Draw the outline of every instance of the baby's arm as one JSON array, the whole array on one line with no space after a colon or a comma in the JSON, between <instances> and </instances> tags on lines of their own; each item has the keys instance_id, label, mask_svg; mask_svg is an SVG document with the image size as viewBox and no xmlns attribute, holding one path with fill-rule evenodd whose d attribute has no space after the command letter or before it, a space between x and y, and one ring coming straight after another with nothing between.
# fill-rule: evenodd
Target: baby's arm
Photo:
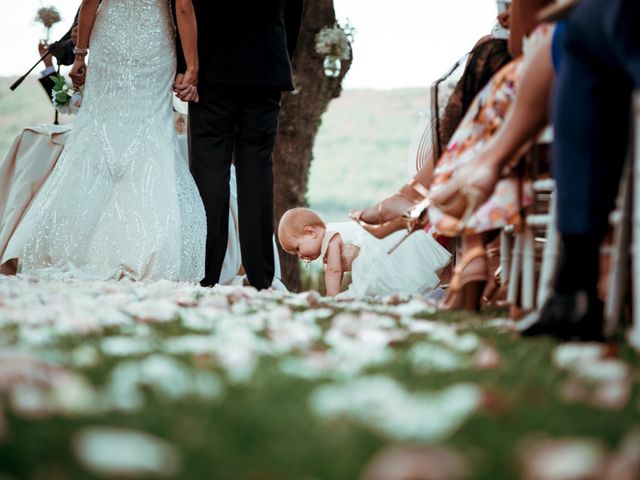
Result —
<instances>
[{"instance_id":1,"label":"baby's arm","mask_svg":"<svg viewBox=\"0 0 640 480\"><path fill-rule=\"evenodd\" d=\"M339 235L336 235L329 243L326 255L326 267L325 276L326 296L335 296L339 293L343 275L341 259L341 249L342 241Z\"/></svg>"}]
</instances>

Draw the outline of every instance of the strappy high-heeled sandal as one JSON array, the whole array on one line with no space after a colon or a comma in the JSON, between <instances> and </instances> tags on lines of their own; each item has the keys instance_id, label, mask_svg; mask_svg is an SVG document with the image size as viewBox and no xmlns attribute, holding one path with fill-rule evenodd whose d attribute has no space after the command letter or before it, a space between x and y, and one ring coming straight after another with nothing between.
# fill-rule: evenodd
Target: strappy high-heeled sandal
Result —
<instances>
[{"instance_id":1,"label":"strappy high-heeled sandal","mask_svg":"<svg viewBox=\"0 0 640 480\"><path fill-rule=\"evenodd\" d=\"M463 171L439 189L430 195L431 204L443 213L459 220L455 234L460 234L464 229L472 215L482 204L486 202L493 193L499 174L488 168L482 168L473 171L469 170Z\"/></svg>"},{"instance_id":2,"label":"strappy high-heeled sandal","mask_svg":"<svg viewBox=\"0 0 640 480\"><path fill-rule=\"evenodd\" d=\"M387 221L382 221L382 213L384 201L380 202L378 206L378 212L379 224L371 224L362 220L362 211L354 211L350 212L349 217L355 221L363 228L378 239L382 239L400 230L406 229L408 234L389 250L389 254L396 250L408 236L426 226L428 219L427 212L430 202L428 198L429 194L429 190L416 180L412 179L404 188L412 188L420 197L419 201L409 200L415 203L411 208L407 210L400 216ZM395 194L401 196L401 192Z\"/></svg>"},{"instance_id":3,"label":"strappy high-heeled sandal","mask_svg":"<svg viewBox=\"0 0 640 480\"><path fill-rule=\"evenodd\" d=\"M483 304L488 305L495 304L496 296L500 290L501 284L501 273L502 269L500 263L500 250L498 246L493 248L488 248L486 252L488 280L482 295L481 300Z\"/></svg>"},{"instance_id":4,"label":"strappy high-heeled sandal","mask_svg":"<svg viewBox=\"0 0 640 480\"><path fill-rule=\"evenodd\" d=\"M486 261L486 253L484 247L475 247L467 252L454 270L454 275L450 283L445 297L437 307L442 310L472 310L479 311L481 296L487 280ZM484 265L479 271L471 272L469 268L473 262L483 261Z\"/></svg>"}]
</instances>

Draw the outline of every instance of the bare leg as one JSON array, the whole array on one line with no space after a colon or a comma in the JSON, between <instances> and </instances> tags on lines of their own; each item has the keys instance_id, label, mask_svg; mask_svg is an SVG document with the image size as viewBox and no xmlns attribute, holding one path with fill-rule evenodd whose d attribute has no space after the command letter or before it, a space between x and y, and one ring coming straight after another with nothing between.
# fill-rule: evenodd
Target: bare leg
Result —
<instances>
[{"instance_id":1,"label":"bare leg","mask_svg":"<svg viewBox=\"0 0 640 480\"><path fill-rule=\"evenodd\" d=\"M513 106L508 113L503 124L494 137L472 162L467 166L471 171L476 170L480 165L487 167L496 172L500 172L508 162L517 157L519 151L543 129L549 120L549 100L553 83L554 74L551 56L551 37L540 46L531 59L525 66L518 92L515 98Z\"/></svg>"},{"instance_id":2,"label":"bare leg","mask_svg":"<svg viewBox=\"0 0 640 480\"><path fill-rule=\"evenodd\" d=\"M506 115L505 120L493 137L489 140L476 157L460 168L452 180L440 186L430 197L431 203L448 215L465 221L470 213L485 202L492 194L506 164L511 161L518 158L548 122L549 114L548 104L554 77L551 55L551 38L541 44L524 65L519 87L513 104Z\"/></svg>"}]
</instances>

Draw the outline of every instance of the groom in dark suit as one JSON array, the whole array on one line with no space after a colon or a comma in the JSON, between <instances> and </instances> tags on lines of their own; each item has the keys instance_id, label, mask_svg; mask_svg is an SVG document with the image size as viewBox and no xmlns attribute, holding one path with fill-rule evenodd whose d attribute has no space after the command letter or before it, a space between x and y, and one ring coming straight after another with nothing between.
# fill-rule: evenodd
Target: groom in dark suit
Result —
<instances>
[{"instance_id":1,"label":"groom in dark suit","mask_svg":"<svg viewBox=\"0 0 640 480\"><path fill-rule=\"evenodd\" d=\"M238 197L239 229L242 262L250 284L259 289L270 288L274 274L273 239L273 169L272 154L277 130L281 92L293 90L291 59L295 49L302 19L303 0L193 0L198 26L199 76L199 103L190 103L189 120L191 170L203 200L207 216L208 230L205 275L201 285L212 286L218 282L228 242L230 167L233 159L236 170ZM178 73L184 72L186 67L178 40ZM179 75L175 90L180 91Z\"/></svg>"}]
</instances>

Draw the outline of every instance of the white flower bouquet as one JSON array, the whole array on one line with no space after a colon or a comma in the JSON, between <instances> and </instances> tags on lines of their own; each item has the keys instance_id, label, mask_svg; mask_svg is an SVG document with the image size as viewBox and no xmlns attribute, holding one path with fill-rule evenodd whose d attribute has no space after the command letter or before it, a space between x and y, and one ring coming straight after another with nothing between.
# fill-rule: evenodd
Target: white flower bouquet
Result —
<instances>
[{"instance_id":1,"label":"white flower bouquet","mask_svg":"<svg viewBox=\"0 0 640 480\"><path fill-rule=\"evenodd\" d=\"M65 78L60 75L56 75L53 79L54 83L54 87L52 91L52 102L57 111L62 114L73 115L77 114L81 106L83 97L83 87L75 91Z\"/></svg>"},{"instance_id":2,"label":"white flower bouquet","mask_svg":"<svg viewBox=\"0 0 640 480\"><path fill-rule=\"evenodd\" d=\"M321 29L315 37L316 45L316 52L321 55L336 57L342 60L349 60L351 57L351 43L353 39L354 29L348 24L343 28L337 23L332 27L327 26Z\"/></svg>"},{"instance_id":3,"label":"white flower bouquet","mask_svg":"<svg viewBox=\"0 0 640 480\"><path fill-rule=\"evenodd\" d=\"M47 43L50 36L50 31L53 26L57 23L61 21L61 17L58 11L55 7L52 6L48 7L42 7L38 10L34 20L42 24L46 31L46 37Z\"/></svg>"}]
</instances>

